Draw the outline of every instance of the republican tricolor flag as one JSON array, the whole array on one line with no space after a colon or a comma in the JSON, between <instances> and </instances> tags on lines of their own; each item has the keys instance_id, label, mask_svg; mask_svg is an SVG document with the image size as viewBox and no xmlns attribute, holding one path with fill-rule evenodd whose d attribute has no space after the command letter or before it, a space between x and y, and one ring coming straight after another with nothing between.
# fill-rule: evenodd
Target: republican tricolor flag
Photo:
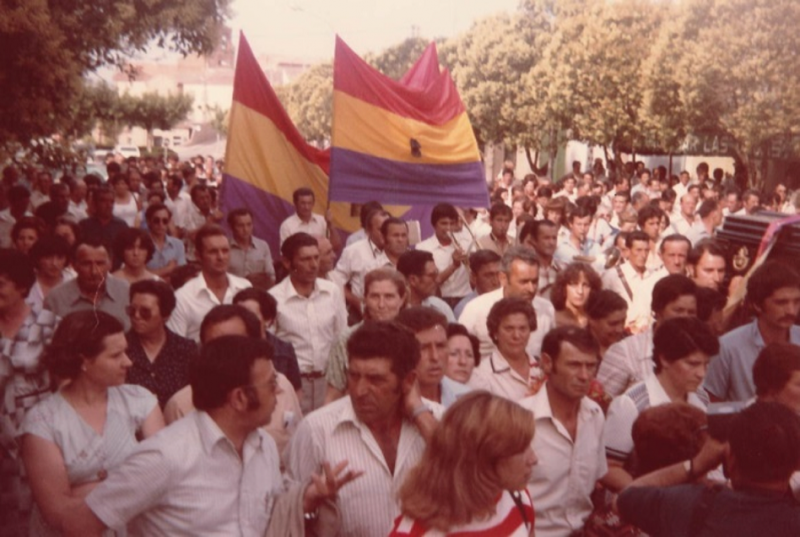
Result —
<instances>
[{"instance_id":1,"label":"republican tricolor flag","mask_svg":"<svg viewBox=\"0 0 800 537\"><path fill-rule=\"evenodd\" d=\"M488 207L488 194L478 146L464 106L448 70L439 70L435 48L433 44L401 81L392 80L367 64L337 36L334 66L334 87L330 192L330 200L362 203L372 200L395 204L428 205L444 202L463 207Z\"/></svg>"},{"instance_id":2,"label":"republican tricolor flag","mask_svg":"<svg viewBox=\"0 0 800 537\"><path fill-rule=\"evenodd\" d=\"M279 242L278 235L280 223L294 212L292 192L303 185L314 190L316 201L314 213L325 214L328 195L329 150L320 150L305 141L282 106L255 57L243 33L240 37L234 82L233 99L229 119L229 130L221 195L221 205L226 214L237 207L248 207L253 214L255 235L267 241L276 254ZM339 210L343 215L337 225L354 232L358 225L357 219L349 217L349 206Z\"/></svg>"}]
</instances>

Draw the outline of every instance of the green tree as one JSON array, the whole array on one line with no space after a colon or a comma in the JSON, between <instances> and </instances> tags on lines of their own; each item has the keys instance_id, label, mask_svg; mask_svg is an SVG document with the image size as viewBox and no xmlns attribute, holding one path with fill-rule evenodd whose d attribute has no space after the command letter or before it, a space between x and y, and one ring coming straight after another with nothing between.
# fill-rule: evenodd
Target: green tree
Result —
<instances>
[{"instance_id":1,"label":"green tree","mask_svg":"<svg viewBox=\"0 0 800 537\"><path fill-rule=\"evenodd\" d=\"M0 143L11 141L27 142L35 138L52 134L70 122L70 108L82 91L82 77L98 67L105 65L124 67L131 53L145 50L152 44L184 53L209 53L217 42L220 24L225 16L229 0L174 0L167 2L115 0L95 0L88 2L32 0L0 0L0 94L3 98L0 102Z\"/></svg>"},{"instance_id":2,"label":"green tree","mask_svg":"<svg viewBox=\"0 0 800 537\"><path fill-rule=\"evenodd\" d=\"M532 96L523 89L524 79L541 57L543 30L549 25L545 19L528 13L519 12L512 14L501 14L476 21L467 32L447 42L441 49L442 62L450 68L480 142L498 142L540 149L542 138L538 125L529 122L530 108L533 104Z\"/></svg>"},{"instance_id":3,"label":"green tree","mask_svg":"<svg viewBox=\"0 0 800 537\"><path fill-rule=\"evenodd\" d=\"M216 104L213 106L206 105L207 111L211 113L211 126L218 132L218 136L227 137L229 126L229 109L223 109Z\"/></svg>"},{"instance_id":4,"label":"green tree","mask_svg":"<svg viewBox=\"0 0 800 537\"><path fill-rule=\"evenodd\" d=\"M330 140L331 132L333 87L333 66L331 62L316 64L303 74L290 85L276 89L279 98L300 132L307 140L321 143Z\"/></svg>"},{"instance_id":5,"label":"green tree","mask_svg":"<svg viewBox=\"0 0 800 537\"><path fill-rule=\"evenodd\" d=\"M420 38L407 38L399 44L392 46L377 54L371 53L364 56L364 60L387 76L395 80L399 80L421 56L430 43L430 41Z\"/></svg>"},{"instance_id":6,"label":"green tree","mask_svg":"<svg viewBox=\"0 0 800 537\"><path fill-rule=\"evenodd\" d=\"M662 20L662 7L646 0L620 0L612 3L599 0L562 0L554 4L532 3L529 7L545 13L552 9L554 25L540 62L531 71L526 84L534 99L531 122L547 126L549 132L548 141L551 160L555 149L565 141L565 137L610 149L618 156L622 149L634 148L643 142L639 112L642 108L643 90L641 71L643 63L648 57L652 40Z\"/></svg>"},{"instance_id":7,"label":"green tree","mask_svg":"<svg viewBox=\"0 0 800 537\"><path fill-rule=\"evenodd\" d=\"M152 149L153 141L153 129L169 130L187 117L192 108L193 97L184 93L165 95L149 92L137 97L126 94L121 97L122 118L127 124L143 127L147 132L147 146L148 152Z\"/></svg>"},{"instance_id":8,"label":"green tree","mask_svg":"<svg viewBox=\"0 0 800 537\"><path fill-rule=\"evenodd\" d=\"M800 135L800 37L795 26L800 17L800 3L792 0L687 0L683 3L685 19L703 21L702 29L694 35L680 37L686 42L685 54L680 58L678 80L690 130L696 133L712 133L728 137L732 142L733 157L747 166L750 185L764 187L768 160L771 154L798 155L798 148L790 143Z\"/></svg>"}]
</instances>

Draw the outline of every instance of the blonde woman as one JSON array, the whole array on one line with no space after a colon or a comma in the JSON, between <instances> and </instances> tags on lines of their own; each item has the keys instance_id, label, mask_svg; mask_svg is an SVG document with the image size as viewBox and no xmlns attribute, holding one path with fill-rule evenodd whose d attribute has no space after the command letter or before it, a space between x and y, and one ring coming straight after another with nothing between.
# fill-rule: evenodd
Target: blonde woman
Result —
<instances>
[{"instance_id":1,"label":"blonde woman","mask_svg":"<svg viewBox=\"0 0 800 537\"><path fill-rule=\"evenodd\" d=\"M531 447L534 431L533 415L515 403L483 391L476 391L463 396L448 409L429 443L418 465L410 471L398 494L402 515L396 521L390 537L419 536L441 536L459 534L518 537L534 535L534 510L526 487L537 459Z\"/></svg>"}]
</instances>

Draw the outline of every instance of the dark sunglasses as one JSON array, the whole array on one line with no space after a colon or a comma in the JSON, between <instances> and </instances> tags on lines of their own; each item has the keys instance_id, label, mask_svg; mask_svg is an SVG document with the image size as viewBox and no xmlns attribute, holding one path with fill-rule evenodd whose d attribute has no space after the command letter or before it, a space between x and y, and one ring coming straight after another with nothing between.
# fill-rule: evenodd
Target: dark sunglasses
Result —
<instances>
[{"instance_id":1,"label":"dark sunglasses","mask_svg":"<svg viewBox=\"0 0 800 537\"><path fill-rule=\"evenodd\" d=\"M126 312L128 316L132 318L138 315L142 320L146 321L150 320L153 316L153 312L150 308L138 307L130 305L126 307Z\"/></svg>"}]
</instances>

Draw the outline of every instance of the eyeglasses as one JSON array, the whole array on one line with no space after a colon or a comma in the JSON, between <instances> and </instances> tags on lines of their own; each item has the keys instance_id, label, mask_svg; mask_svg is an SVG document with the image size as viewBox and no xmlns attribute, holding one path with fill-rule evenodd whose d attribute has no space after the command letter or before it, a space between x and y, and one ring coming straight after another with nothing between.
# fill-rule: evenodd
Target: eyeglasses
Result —
<instances>
[{"instance_id":1,"label":"eyeglasses","mask_svg":"<svg viewBox=\"0 0 800 537\"><path fill-rule=\"evenodd\" d=\"M126 306L126 312L129 317L132 318L138 315L142 320L146 321L150 320L153 316L153 312L150 308L138 307L132 305Z\"/></svg>"}]
</instances>

